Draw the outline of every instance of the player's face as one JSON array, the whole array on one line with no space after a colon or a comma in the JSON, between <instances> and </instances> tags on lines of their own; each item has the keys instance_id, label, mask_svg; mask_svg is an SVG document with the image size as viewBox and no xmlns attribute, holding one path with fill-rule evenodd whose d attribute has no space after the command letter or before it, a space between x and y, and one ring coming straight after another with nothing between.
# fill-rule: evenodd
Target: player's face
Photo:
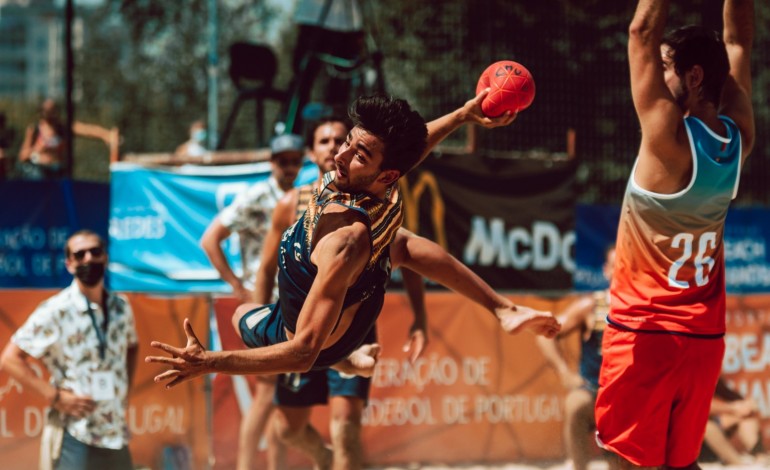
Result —
<instances>
[{"instance_id":1,"label":"player's face","mask_svg":"<svg viewBox=\"0 0 770 470\"><path fill-rule=\"evenodd\" d=\"M673 51L668 45L662 45L661 48L662 62L664 73L664 78L666 85L680 107L684 110L688 95L688 91L684 86L682 78L676 73L673 61Z\"/></svg>"},{"instance_id":2,"label":"player's face","mask_svg":"<svg viewBox=\"0 0 770 470\"><path fill-rule=\"evenodd\" d=\"M322 125L315 130L313 140L313 146L310 152L310 156L312 161L317 164L322 173L326 173L335 169L335 163L334 159L340 147L345 141L348 130L346 126L340 122L330 122Z\"/></svg>"},{"instance_id":3,"label":"player's face","mask_svg":"<svg viewBox=\"0 0 770 470\"><path fill-rule=\"evenodd\" d=\"M273 175L277 180L279 185L283 190L287 190L291 188L297 176L302 164L303 156L302 152L287 151L275 155L271 158Z\"/></svg>"},{"instance_id":4,"label":"player's face","mask_svg":"<svg viewBox=\"0 0 770 470\"><path fill-rule=\"evenodd\" d=\"M384 146L380 139L360 128L356 127L351 130L334 159L336 167L335 183L338 188L345 192L356 192L367 191L380 175L383 156Z\"/></svg>"}]
</instances>

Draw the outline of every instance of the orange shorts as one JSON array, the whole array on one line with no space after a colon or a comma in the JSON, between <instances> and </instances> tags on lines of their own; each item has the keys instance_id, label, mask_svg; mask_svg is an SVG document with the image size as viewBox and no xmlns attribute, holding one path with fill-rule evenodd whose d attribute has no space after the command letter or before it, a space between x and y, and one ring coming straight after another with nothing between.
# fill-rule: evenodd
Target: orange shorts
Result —
<instances>
[{"instance_id":1,"label":"orange shorts","mask_svg":"<svg viewBox=\"0 0 770 470\"><path fill-rule=\"evenodd\" d=\"M642 333L624 331L610 325L605 330L603 338L603 359L595 410L597 429L597 440L601 446L638 466L663 466L684 467L696 461L699 454L709 413L711 401L720 372L725 347L723 338L707 339L672 334Z\"/></svg>"}]
</instances>

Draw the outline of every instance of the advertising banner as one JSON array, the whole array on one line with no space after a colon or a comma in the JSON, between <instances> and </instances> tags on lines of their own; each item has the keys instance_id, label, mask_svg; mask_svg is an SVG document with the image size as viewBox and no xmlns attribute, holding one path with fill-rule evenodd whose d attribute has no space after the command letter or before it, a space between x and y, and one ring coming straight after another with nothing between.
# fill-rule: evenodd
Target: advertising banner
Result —
<instances>
[{"instance_id":1,"label":"advertising banner","mask_svg":"<svg viewBox=\"0 0 770 470\"><path fill-rule=\"evenodd\" d=\"M761 420L761 433L764 450L770 448L770 375L768 371L770 364L770 294L752 294L750 295L728 295L727 300L725 347L722 372L728 386L745 397L753 399L758 406Z\"/></svg>"},{"instance_id":2,"label":"advertising banner","mask_svg":"<svg viewBox=\"0 0 770 470\"><path fill-rule=\"evenodd\" d=\"M72 277L66 270L64 263L64 248L67 237L74 231L85 228L95 231L107 239L107 218L109 211L109 184L60 180L56 181L3 181L0 185L0 200L4 201L0 217L0 288L24 289L29 288L61 288L70 284Z\"/></svg>"},{"instance_id":3,"label":"advertising banner","mask_svg":"<svg viewBox=\"0 0 770 470\"><path fill-rule=\"evenodd\" d=\"M199 245L199 241L206 228L220 210L229 204L237 194L255 183L267 180L270 174L270 162L222 166L193 166L149 168L127 163L112 164L111 171L112 203L110 207L109 229L110 245L110 285L114 290L141 292L230 292L230 287L222 281ZM238 234L233 234L222 246L230 264L238 275L241 266ZM305 184L317 178L317 166L307 161L295 184Z\"/></svg>"},{"instance_id":4,"label":"advertising banner","mask_svg":"<svg viewBox=\"0 0 770 470\"><path fill-rule=\"evenodd\" d=\"M383 352L373 377L371 395L363 417L363 441L366 463L382 466L422 462L440 462L445 464L553 461L564 458L563 435L565 390L556 372L548 364L529 333L506 336L489 313L457 294L429 292L426 297L429 345L420 359L411 364L402 349L412 321L408 301L405 294L394 292L386 295L385 306L378 322L378 333ZM723 369L727 383L759 404L765 449L770 445L770 379L766 373L770 357L770 295L730 295L728 299L726 350ZM216 468L232 468L237 447L237 431L241 416L250 405L252 389L243 377L219 375L214 379L214 450ZM230 318L237 302L231 299L218 299L215 304L223 348L243 348L230 324ZM580 294L572 294L556 300L532 296L510 296L514 302L559 313ZM565 355L570 366L577 370L580 339L578 330L563 339ZM315 406L312 412L312 424L329 441L329 406ZM292 465L308 466L310 461L293 451L289 458Z\"/></svg>"},{"instance_id":5,"label":"advertising banner","mask_svg":"<svg viewBox=\"0 0 770 470\"><path fill-rule=\"evenodd\" d=\"M571 161L493 158L473 155L444 154L431 157L401 181L406 213L405 227L440 244L497 289L518 290L559 290L571 288L572 273L574 269L574 182L575 164Z\"/></svg>"},{"instance_id":6,"label":"advertising banner","mask_svg":"<svg viewBox=\"0 0 770 470\"><path fill-rule=\"evenodd\" d=\"M481 307L454 293L429 292L426 296L429 345L422 357L412 364L402 349L412 322L407 295L393 292L386 295L384 308L377 325L383 352L373 378L370 398L363 417L363 434L366 462L372 465L418 462L509 462L516 459L552 459L561 457L561 421L563 417L562 389L558 377L547 365L529 333L510 336L503 333L494 317ZM216 468L226 469L234 466L240 418L249 408L253 389L249 378L219 374L213 381L213 437ZM223 348L243 348L233 330L230 319L237 302L230 299L216 299L215 308ZM513 296L512 300L540 309L557 309L569 300L554 301L534 296ZM328 406L315 406L312 412L312 422L328 443L329 435ZM291 452L289 462L308 467L308 460L299 454Z\"/></svg>"}]
</instances>

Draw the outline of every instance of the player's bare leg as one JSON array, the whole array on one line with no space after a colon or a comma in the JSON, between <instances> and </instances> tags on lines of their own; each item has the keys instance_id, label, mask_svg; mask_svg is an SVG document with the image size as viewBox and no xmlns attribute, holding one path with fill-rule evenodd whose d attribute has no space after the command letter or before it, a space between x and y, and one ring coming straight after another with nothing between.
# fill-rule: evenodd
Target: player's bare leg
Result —
<instances>
[{"instance_id":1,"label":"player's bare leg","mask_svg":"<svg viewBox=\"0 0 770 470\"><path fill-rule=\"evenodd\" d=\"M262 376L257 378L255 390L251 405L240 423L237 463L237 470L251 470L256 468L255 463L256 450L262 437L274 407L272 402L275 389L276 376Z\"/></svg>"},{"instance_id":2,"label":"player's bare leg","mask_svg":"<svg viewBox=\"0 0 770 470\"><path fill-rule=\"evenodd\" d=\"M330 430L334 459L333 470L360 470L363 466L363 448L361 440L361 432L362 428L361 421L365 403L363 399L357 397L341 396L332 396L329 401L330 409Z\"/></svg>"},{"instance_id":3,"label":"player's bare leg","mask_svg":"<svg viewBox=\"0 0 770 470\"><path fill-rule=\"evenodd\" d=\"M311 411L311 407L298 407L278 406L274 412L275 419L273 423L276 434L284 443L298 449L313 461L315 470L331 470L333 456L332 451L325 443L317 430L310 425L309 420Z\"/></svg>"},{"instance_id":4,"label":"player's bare leg","mask_svg":"<svg viewBox=\"0 0 770 470\"><path fill-rule=\"evenodd\" d=\"M574 470L587 470L590 460L589 440L593 430L594 399L592 393L580 387L569 392L565 400L565 434L564 438L567 445L567 453L571 457Z\"/></svg>"}]
</instances>

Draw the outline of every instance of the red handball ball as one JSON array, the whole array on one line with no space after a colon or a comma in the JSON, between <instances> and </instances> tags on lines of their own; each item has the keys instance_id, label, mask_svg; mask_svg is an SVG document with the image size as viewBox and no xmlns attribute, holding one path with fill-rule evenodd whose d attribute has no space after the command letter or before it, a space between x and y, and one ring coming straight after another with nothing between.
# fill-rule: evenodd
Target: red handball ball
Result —
<instances>
[{"instance_id":1,"label":"red handball ball","mask_svg":"<svg viewBox=\"0 0 770 470\"><path fill-rule=\"evenodd\" d=\"M491 88L490 93L483 100L481 105L483 113L489 117L498 117L507 111L516 112L523 110L530 106L534 99L535 93L535 83L531 74L525 67L515 61L504 60L493 63L482 73L477 84L476 95L486 88Z\"/></svg>"}]
</instances>

